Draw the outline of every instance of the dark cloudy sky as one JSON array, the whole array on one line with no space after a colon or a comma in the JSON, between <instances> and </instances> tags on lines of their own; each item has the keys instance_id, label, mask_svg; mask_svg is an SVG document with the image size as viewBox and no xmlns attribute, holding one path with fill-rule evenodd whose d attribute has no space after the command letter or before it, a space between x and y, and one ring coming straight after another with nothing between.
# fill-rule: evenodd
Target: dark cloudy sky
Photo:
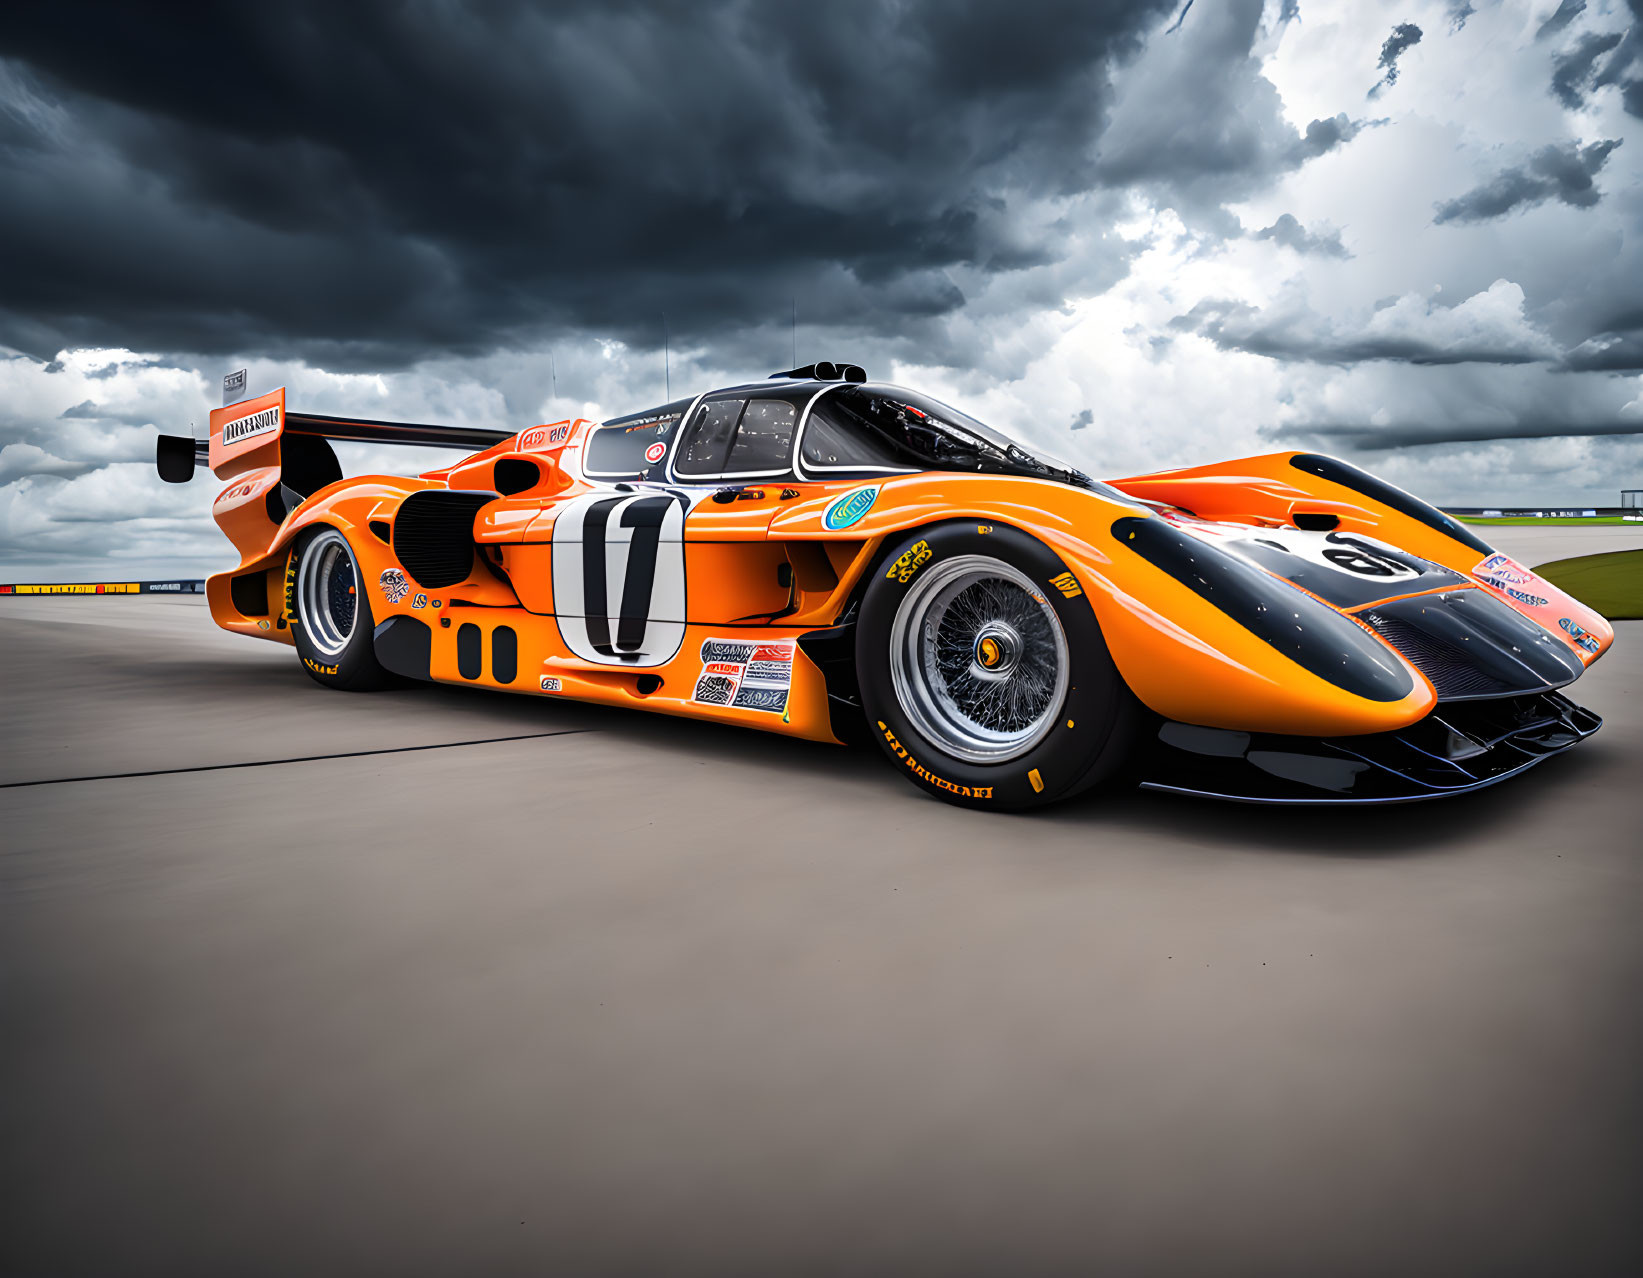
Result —
<instances>
[{"instance_id":1,"label":"dark cloudy sky","mask_svg":"<svg viewBox=\"0 0 1643 1278\"><path fill-rule=\"evenodd\" d=\"M147 466L154 431L203 423L223 371L248 364L254 389L284 384L310 410L512 426L643 408L664 394L664 332L676 392L787 366L797 308L799 358L840 357L934 392L1106 476L1290 446L1324 446L1443 503L1613 501L1643 473L1643 0L1340 1L832 0L826 4L642 0L234 5L173 9L22 1L0 23L0 561L18 573L86 570L109 552L131 565L210 565L217 555L205 488L164 489Z\"/></svg>"}]
</instances>

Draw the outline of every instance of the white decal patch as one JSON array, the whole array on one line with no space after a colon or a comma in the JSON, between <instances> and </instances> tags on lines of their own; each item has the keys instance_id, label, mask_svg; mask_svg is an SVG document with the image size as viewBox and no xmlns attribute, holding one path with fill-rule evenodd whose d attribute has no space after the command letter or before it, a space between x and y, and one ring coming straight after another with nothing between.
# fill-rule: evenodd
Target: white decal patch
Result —
<instances>
[{"instance_id":1,"label":"white decal patch","mask_svg":"<svg viewBox=\"0 0 1643 1278\"><path fill-rule=\"evenodd\" d=\"M691 698L697 703L785 713L791 685L795 640L747 640L727 639L704 639L700 649L702 668Z\"/></svg>"},{"instance_id":2,"label":"white decal patch","mask_svg":"<svg viewBox=\"0 0 1643 1278\"><path fill-rule=\"evenodd\" d=\"M567 422L558 424L537 426L521 432L518 437L517 451L548 452L562 447L569 438L572 423Z\"/></svg>"}]
</instances>

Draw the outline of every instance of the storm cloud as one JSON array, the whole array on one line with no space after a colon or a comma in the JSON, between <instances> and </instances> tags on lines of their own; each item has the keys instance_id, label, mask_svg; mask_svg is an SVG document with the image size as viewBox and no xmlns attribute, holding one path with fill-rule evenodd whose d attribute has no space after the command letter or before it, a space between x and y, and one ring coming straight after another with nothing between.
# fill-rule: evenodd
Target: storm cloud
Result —
<instances>
[{"instance_id":1,"label":"storm cloud","mask_svg":"<svg viewBox=\"0 0 1643 1278\"><path fill-rule=\"evenodd\" d=\"M1564 105L1573 110L1584 106L1589 82L1593 79L1597 59L1620 43L1623 37L1621 32L1588 34L1580 39L1572 48L1556 57L1551 84L1552 91Z\"/></svg>"},{"instance_id":2,"label":"storm cloud","mask_svg":"<svg viewBox=\"0 0 1643 1278\"><path fill-rule=\"evenodd\" d=\"M1295 309L1273 313L1230 299L1206 299L1171 322L1171 328L1204 337L1220 348L1278 359L1344 365L1375 361L1394 361L1419 366L1475 363L1513 365L1546 361L1558 355L1554 344L1524 320L1522 289L1504 280L1452 307L1412 294L1387 301L1356 327L1345 329L1310 311Z\"/></svg>"},{"instance_id":3,"label":"storm cloud","mask_svg":"<svg viewBox=\"0 0 1643 1278\"><path fill-rule=\"evenodd\" d=\"M1552 199L1577 208L1590 208L1601 198L1593 180L1621 141L1613 138L1583 146L1573 143L1546 146L1535 153L1526 164L1504 169L1490 181L1438 206L1434 218L1435 223L1478 221L1500 217L1518 208L1536 205Z\"/></svg>"},{"instance_id":4,"label":"storm cloud","mask_svg":"<svg viewBox=\"0 0 1643 1278\"><path fill-rule=\"evenodd\" d=\"M119 344L139 327L152 346L207 352L252 348L359 366L396 366L435 350L462 354L587 328L659 345L663 313L676 339L701 340L787 312L797 295L813 319L886 332L964 305L950 268L997 274L1056 257L1058 244L1014 235L1018 206L1088 191L1097 181L1091 146L1110 103L1110 75L1172 5L1168 0L847 3L813 6L587 1L539 9L522 3L218 5L165 24L131 6L29 6L0 23L4 134L0 138L0 273L5 279L0 341L48 356L64 344Z\"/></svg>"},{"instance_id":5,"label":"storm cloud","mask_svg":"<svg viewBox=\"0 0 1643 1278\"><path fill-rule=\"evenodd\" d=\"M1539 40L1544 40L1558 33L1568 26L1586 10L1586 0L1561 0L1556 10L1540 26L1535 37Z\"/></svg>"},{"instance_id":6,"label":"storm cloud","mask_svg":"<svg viewBox=\"0 0 1643 1278\"><path fill-rule=\"evenodd\" d=\"M1411 48L1420 43L1423 37L1423 30L1412 22L1398 24L1383 43L1377 65L1383 72L1382 78L1370 89L1369 96L1374 97L1381 91L1396 84L1399 72L1399 59Z\"/></svg>"},{"instance_id":7,"label":"storm cloud","mask_svg":"<svg viewBox=\"0 0 1643 1278\"><path fill-rule=\"evenodd\" d=\"M1345 259L1351 256L1343 244L1338 230L1316 233L1308 231L1292 214L1284 213L1272 224L1254 233L1257 240L1270 240L1298 252Z\"/></svg>"},{"instance_id":8,"label":"storm cloud","mask_svg":"<svg viewBox=\"0 0 1643 1278\"><path fill-rule=\"evenodd\" d=\"M1637 434L1637 424L1626 420L1572 421L1561 414L1537 420L1493 421L1473 423L1437 422L1412 422L1389 426L1367 427L1362 424L1289 426L1279 433L1281 438L1354 444L1365 449L1385 450L1462 443L1480 443L1510 440L1553 439L1625 436Z\"/></svg>"},{"instance_id":9,"label":"storm cloud","mask_svg":"<svg viewBox=\"0 0 1643 1278\"><path fill-rule=\"evenodd\" d=\"M198 5L173 21L125 5L27 6L0 23L0 559L51 566L96 556L217 567L222 545L199 489L155 485L153 431L199 429L228 367L314 411L495 427L619 413L818 358L845 359L947 399L1098 475L1124 474L1258 451L1303 432L1436 500L1587 500L1643 483L1643 132L1643 0L1554 8L1553 0L1420 0L1372 6L1293 1L855 0L808 8L775 0L369 0L343 5L297 0L282 6Z\"/></svg>"},{"instance_id":10,"label":"storm cloud","mask_svg":"<svg viewBox=\"0 0 1643 1278\"><path fill-rule=\"evenodd\" d=\"M1627 329L1606 331L1595 335L1572 349L1565 358L1564 367L1573 371L1629 372L1643 370L1643 321Z\"/></svg>"}]
</instances>

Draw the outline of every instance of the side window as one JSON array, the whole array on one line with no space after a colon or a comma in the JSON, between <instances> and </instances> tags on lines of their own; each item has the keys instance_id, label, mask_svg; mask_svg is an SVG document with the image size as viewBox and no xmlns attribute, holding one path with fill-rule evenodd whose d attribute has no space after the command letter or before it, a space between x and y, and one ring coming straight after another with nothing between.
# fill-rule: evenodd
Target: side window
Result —
<instances>
[{"instance_id":1,"label":"side window","mask_svg":"<svg viewBox=\"0 0 1643 1278\"><path fill-rule=\"evenodd\" d=\"M786 472L789 468L789 456L793 432L797 417L796 406L783 401L755 399L749 402L743 415L725 469L729 475Z\"/></svg>"},{"instance_id":2,"label":"side window","mask_svg":"<svg viewBox=\"0 0 1643 1278\"><path fill-rule=\"evenodd\" d=\"M833 396L823 395L812 407L802 439L802 461L805 466L816 471L874 469L906 470L910 467L887 442L883 442L864 425L855 420L855 415L841 405L828 403Z\"/></svg>"},{"instance_id":3,"label":"side window","mask_svg":"<svg viewBox=\"0 0 1643 1278\"><path fill-rule=\"evenodd\" d=\"M699 408L684 436L674 464L675 473L681 476L694 477L716 476L724 472L737 424L746 400L732 399L706 403Z\"/></svg>"},{"instance_id":4,"label":"side window","mask_svg":"<svg viewBox=\"0 0 1643 1278\"><path fill-rule=\"evenodd\" d=\"M664 452L689 401L680 401L667 406L605 423L593 431L586 445L583 462L583 471L591 477L614 479L640 478Z\"/></svg>"}]
</instances>

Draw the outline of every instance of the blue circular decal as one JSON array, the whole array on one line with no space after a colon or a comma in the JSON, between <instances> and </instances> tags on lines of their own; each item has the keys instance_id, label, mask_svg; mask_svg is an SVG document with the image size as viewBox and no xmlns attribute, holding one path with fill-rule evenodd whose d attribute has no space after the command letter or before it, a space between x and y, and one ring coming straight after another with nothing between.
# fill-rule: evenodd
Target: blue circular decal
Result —
<instances>
[{"instance_id":1,"label":"blue circular decal","mask_svg":"<svg viewBox=\"0 0 1643 1278\"><path fill-rule=\"evenodd\" d=\"M876 500L879 490L877 484L854 490L835 500L826 510L823 516L824 528L835 531L850 527L866 515Z\"/></svg>"}]
</instances>

